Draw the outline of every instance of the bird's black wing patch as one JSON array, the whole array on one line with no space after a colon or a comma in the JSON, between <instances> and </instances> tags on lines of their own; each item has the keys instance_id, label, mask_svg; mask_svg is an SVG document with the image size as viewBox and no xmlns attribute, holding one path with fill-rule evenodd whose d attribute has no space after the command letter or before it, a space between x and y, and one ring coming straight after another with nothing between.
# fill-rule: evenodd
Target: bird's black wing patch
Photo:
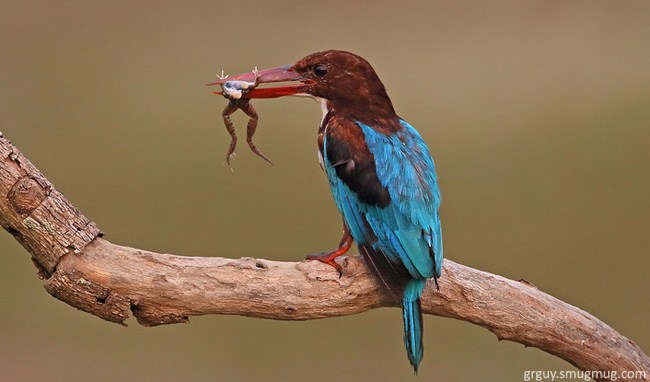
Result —
<instances>
[{"instance_id":1,"label":"bird's black wing patch","mask_svg":"<svg viewBox=\"0 0 650 382\"><path fill-rule=\"evenodd\" d=\"M331 118L328 122L326 132L326 157L335 169L337 177L341 179L358 197L361 202L372 206L385 207L392 201L388 191L381 183L377 175L374 157L368 148L362 130L356 123L339 118Z\"/></svg>"}]
</instances>

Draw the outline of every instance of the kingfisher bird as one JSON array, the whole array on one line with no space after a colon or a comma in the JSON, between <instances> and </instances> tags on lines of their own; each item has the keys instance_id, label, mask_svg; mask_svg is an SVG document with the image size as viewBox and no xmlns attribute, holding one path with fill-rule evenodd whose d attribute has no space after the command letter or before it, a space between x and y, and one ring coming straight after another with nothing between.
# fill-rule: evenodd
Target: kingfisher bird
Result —
<instances>
[{"instance_id":1,"label":"kingfisher bird","mask_svg":"<svg viewBox=\"0 0 650 382\"><path fill-rule=\"evenodd\" d=\"M353 53L337 50L328 50L311 54L290 65L248 73L213 82L207 85L221 85L229 81L254 81L256 76L259 84L275 82L291 82L277 87L253 89L243 96L249 98L275 98L285 96L309 96L319 102L323 113L317 136L319 161L326 174L335 203L343 218L343 236L338 247L334 251L306 257L324 262L341 272L341 268L335 259L347 252L354 241L373 273L396 299L401 302L404 325L404 340L409 360L416 374L423 356L423 327L420 300L427 279L433 278L437 289L443 261L443 246L439 209L441 200L434 162L426 144L414 127L397 115L383 84L368 61Z\"/></svg>"}]
</instances>

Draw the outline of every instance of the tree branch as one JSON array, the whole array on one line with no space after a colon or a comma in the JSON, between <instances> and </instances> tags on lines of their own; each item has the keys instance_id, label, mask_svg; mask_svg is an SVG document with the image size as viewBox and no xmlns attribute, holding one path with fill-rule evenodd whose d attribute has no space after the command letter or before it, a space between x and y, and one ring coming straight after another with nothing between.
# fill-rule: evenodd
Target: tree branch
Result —
<instances>
[{"instance_id":1,"label":"tree branch","mask_svg":"<svg viewBox=\"0 0 650 382\"><path fill-rule=\"evenodd\" d=\"M48 292L68 304L109 321L122 324L132 313L141 325L151 326L189 321L187 317L208 314L228 314L286 320L304 320L355 314L375 308L397 306L377 283L358 256L343 259L343 275L340 279L332 268L317 261L281 262L250 258L235 259L174 256L115 245L101 238L101 231L74 207L11 143L0 136L0 224L29 251ZM464 320L487 328L499 338L538 348L566 360L582 370L597 371L646 371L637 380L650 379L650 360L638 346L590 314L540 291L525 281L514 281L445 260L440 292L429 283L421 300L424 313Z\"/></svg>"}]
</instances>

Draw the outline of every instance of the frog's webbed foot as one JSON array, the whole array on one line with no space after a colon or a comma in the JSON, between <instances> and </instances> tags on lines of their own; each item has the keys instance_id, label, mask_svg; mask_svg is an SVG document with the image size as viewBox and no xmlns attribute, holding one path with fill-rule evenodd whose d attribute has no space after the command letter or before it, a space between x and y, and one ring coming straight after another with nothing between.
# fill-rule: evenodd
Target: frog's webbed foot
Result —
<instances>
[{"instance_id":1,"label":"frog's webbed foot","mask_svg":"<svg viewBox=\"0 0 650 382\"><path fill-rule=\"evenodd\" d=\"M224 69L223 71L222 69L221 74L216 74L217 77L221 80L228 78L229 75L225 74Z\"/></svg>"},{"instance_id":2,"label":"frog's webbed foot","mask_svg":"<svg viewBox=\"0 0 650 382\"><path fill-rule=\"evenodd\" d=\"M259 79L260 75L257 67L256 65L252 71L255 77L252 87L249 89L251 90L258 86L259 84Z\"/></svg>"}]
</instances>

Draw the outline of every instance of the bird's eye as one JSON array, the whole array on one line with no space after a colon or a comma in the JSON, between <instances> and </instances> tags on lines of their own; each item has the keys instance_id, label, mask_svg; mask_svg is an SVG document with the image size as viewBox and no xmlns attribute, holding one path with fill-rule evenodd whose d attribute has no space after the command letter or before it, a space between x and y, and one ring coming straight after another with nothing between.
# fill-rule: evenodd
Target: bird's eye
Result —
<instances>
[{"instance_id":1,"label":"bird's eye","mask_svg":"<svg viewBox=\"0 0 650 382\"><path fill-rule=\"evenodd\" d=\"M321 77L327 74L328 68L323 64L319 64L315 66L314 66L312 70L315 75L319 77Z\"/></svg>"}]
</instances>

